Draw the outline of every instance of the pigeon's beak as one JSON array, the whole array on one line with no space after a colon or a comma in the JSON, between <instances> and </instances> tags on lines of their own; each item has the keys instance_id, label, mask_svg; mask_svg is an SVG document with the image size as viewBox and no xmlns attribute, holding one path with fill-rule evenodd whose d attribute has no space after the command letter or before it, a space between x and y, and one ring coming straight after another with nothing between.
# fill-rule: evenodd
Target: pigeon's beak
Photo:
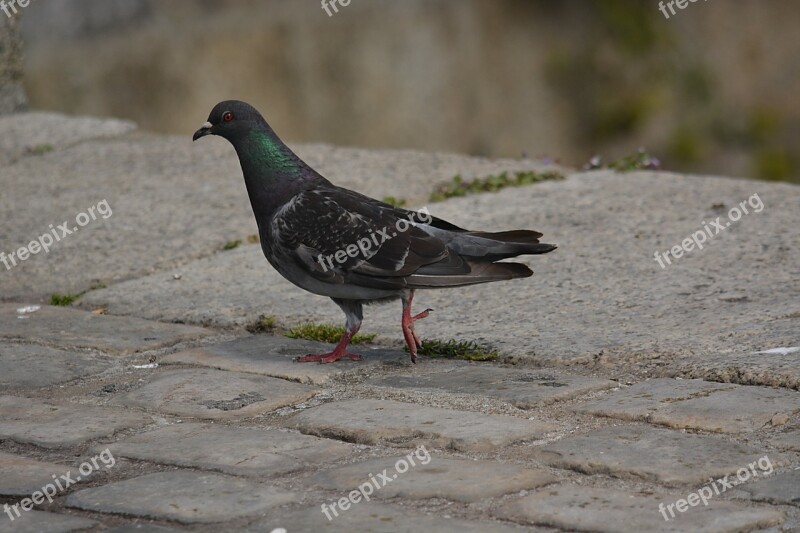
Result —
<instances>
[{"instance_id":1,"label":"pigeon's beak","mask_svg":"<svg viewBox=\"0 0 800 533\"><path fill-rule=\"evenodd\" d=\"M193 142L207 135L211 134L212 123L206 121L201 127L201 128L196 131L193 136Z\"/></svg>"}]
</instances>

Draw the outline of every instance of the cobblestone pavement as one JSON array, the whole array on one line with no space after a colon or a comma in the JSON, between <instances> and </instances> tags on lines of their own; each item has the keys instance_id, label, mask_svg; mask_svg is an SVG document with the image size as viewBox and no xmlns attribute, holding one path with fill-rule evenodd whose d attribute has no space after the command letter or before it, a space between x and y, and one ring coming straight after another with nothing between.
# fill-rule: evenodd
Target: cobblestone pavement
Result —
<instances>
[{"instance_id":1,"label":"cobblestone pavement","mask_svg":"<svg viewBox=\"0 0 800 533\"><path fill-rule=\"evenodd\" d=\"M560 288L547 284L548 272L573 269L571 281L560 281L565 308L551 308L567 325L555 336L536 330L539 311L521 307L492 318L512 295L504 289L482 308L479 299L461 308L464 315L488 315L481 336L500 338L501 362L483 363L425 358L415 365L382 334L377 344L355 348L366 360L325 365L292 363L293 356L321 350L320 343L246 332L244 327L258 305L267 306L283 324L295 319L291 309L309 305L311 317L326 302L291 293L256 292L247 310L225 306L227 288L235 299L251 280L269 276L266 261L242 279L242 263L223 268L239 251L219 252L219 237L247 230L243 208L219 230L206 212L191 233L215 233L189 244L173 233L173 223L193 221L182 209L137 213L131 206L157 202L178 190L173 182L162 195L121 179L102 181L101 163L71 189L60 176L90 164L80 154L91 153L136 166L163 178L175 165L157 137L129 131L129 125L108 121L96 137L82 121L54 116L20 115L0 119L19 134L1 180L11 193L0 200L8 210L8 250L68 215L45 202L31 181L39 180L78 210L97 202L93 194L115 198L115 235L91 227L59 250L0 274L0 480L0 533L27 531L348 531L386 532L639 531L800 531L800 354L798 341L797 236L774 239L760 226L761 244L792 263L761 257L729 264L738 283L706 280L704 288L685 287L677 293L715 292L707 309L695 298L670 319L666 309L638 320L624 305L585 304L602 312L571 317L566 311L629 282L636 294L647 294L645 282L636 282L636 270L608 270L607 279L582 279L577 264L542 264L531 284L513 286L527 300ZM444 175L506 168L511 163L445 156L419 156ZM54 153L31 156L24 143L48 141L41 133L26 142L26 117L47 121L55 136L74 124L75 137L53 139ZM375 170L399 155L307 147L310 156L340 164L345 155ZM197 187L222 188L212 175L223 167L236 172L221 149L216 164L208 151L199 156ZM107 285L68 307L49 307L46 295L60 287L87 290L95 278ZM774 214L777 221L800 223L799 194L782 185L758 184L764 195L794 203L794 213ZM565 213L586 200L578 194L590 181L573 176L544 194L576 194L574 205L560 206ZM426 324L426 337L459 337L459 326L441 318ZM208 190L194 198L219 216L237 207ZM734 344L710 318L715 315L735 321ZM654 342L643 342L644 330L657 327L661 316L667 328L686 327L685 331L653 331ZM729 197L737 198L755 183L730 181ZM737 243L730 240L704 252L726 256ZM674 296L659 285L650 294L662 304ZM197 275L186 286L173 276L176 269ZM679 238L693 229L693 219L668 234ZM617 309L631 325L605 323ZM603 242L614 230L599 227L594 241ZM161 241L149 233L158 223L164 223ZM573 344L558 349L571 327ZM207 307L203 284L216 293ZM419 192L430 173L407 189ZM596 337L602 327L614 327L606 338ZM542 220L536 229L561 231ZM666 210L650 216L668 220ZM232 176L227 185L243 188ZM696 177L697 189L709 184Z\"/></svg>"}]
</instances>

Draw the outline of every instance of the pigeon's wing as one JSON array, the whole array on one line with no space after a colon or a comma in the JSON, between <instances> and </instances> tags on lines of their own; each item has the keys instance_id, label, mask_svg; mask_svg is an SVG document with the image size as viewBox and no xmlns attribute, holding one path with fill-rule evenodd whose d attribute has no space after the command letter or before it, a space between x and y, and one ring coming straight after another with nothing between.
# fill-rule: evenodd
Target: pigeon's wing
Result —
<instances>
[{"instance_id":1,"label":"pigeon's wing","mask_svg":"<svg viewBox=\"0 0 800 533\"><path fill-rule=\"evenodd\" d=\"M424 224L417 218L423 214L393 207L348 190L331 186L307 190L297 195L275 213L271 222L271 234L275 246L309 274L322 281L385 289L401 289L407 287L407 277L427 266L441 272L454 273L469 272L469 267L461 257L449 250L442 240L422 229Z\"/></svg>"}]
</instances>

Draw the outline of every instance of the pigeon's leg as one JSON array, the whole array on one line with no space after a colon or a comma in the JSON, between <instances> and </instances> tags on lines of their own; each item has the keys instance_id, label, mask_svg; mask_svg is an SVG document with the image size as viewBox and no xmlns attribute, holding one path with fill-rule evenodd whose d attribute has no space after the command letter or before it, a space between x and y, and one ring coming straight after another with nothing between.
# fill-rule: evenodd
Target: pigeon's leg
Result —
<instances>
[{"instance_id":1,"label":"pigeon's leg","mask_svg":"<svg viewBox=\"0 0 800 533\"><path fill-rule=\"evenodd\" d=\"M361 356L347 351L348 344L352 338L359 331L363 318L363 311L362 302L355 300L342 300L333 298L333 300L345 313L347 318L345 332L337 345L332 352L321 354L312 354L296 358L295 362L311 362L316 361L320 363L331 363L345 357L355 361L362 360Z\"/></svg>"},{"instance_id":2,"label":"pigeon's leg","mask_svg":"<svg viewBox=\"0 0 800 533\"><path fill-rule=\"evenodd\" d=\"M420 339L414 329L413 325L416 320L427 317L432 309L428 309L412 317L411 312L411 306L414 294L414 290L410 290L407 296L402 298L403 309L402 318L402 328L405 340L407 344L411 357L412 363L416 363L417 350L422 344Z\"/></svg>"}]
</instances>

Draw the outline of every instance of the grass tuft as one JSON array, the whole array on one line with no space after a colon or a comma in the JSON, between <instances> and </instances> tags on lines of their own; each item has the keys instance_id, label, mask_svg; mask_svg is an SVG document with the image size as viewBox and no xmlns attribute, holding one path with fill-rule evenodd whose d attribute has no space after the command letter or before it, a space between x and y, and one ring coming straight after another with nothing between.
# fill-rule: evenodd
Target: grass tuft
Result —
<instances>
[{"instance_id":1,"label":"grass tuft","mask_svg":"<svg viewBox=\"0 0 800 533\"><path fill-rule=\"evenodd\" d=\"M532 171L520 171L510 175L506 172L466 181L460 175L456 175L451 182L439 185L430 196L429 201L433 202L440 201L453 197L465 196L471 194L477 194L487 192L495 192L508 187L518 187L549 180L564 180L564 175L555 171L538 172Z\"/></svg>"},{"instance_id":2,"label":"grass tuft","mask_svg":"<svg viewBox=\"0 0 800 533\"><path fill-rule=\"evenodd\" d=\"M224 251L232 250L238 247L242 244L242 240L238 240L229 241L225 243L222 249Z\"/></svg>"},{"instance_id":3,"label":"grass tuft","mask_svg":"<svg viewBox=\"0 0 800 533\"><path fill-rule=\"evenodd\" d=\"M275 317L271 315L260 315L257 321L246 328L250 333L257 334L264 334L273 333L277 326L277 322Z\"/></svg>"},{"instance_id":4,"label":"grass tuft","mask_svg":"<svg viewBox=\"0 0 800 533\"><path fill-rule=\"evenodd\" d=\"M56 294L51 295L50 305L55 306L69 306L80 297L84 293L76 294L60 294L56 293Z\"/></svg>"},{"instance_id":5,"label":"grass tuft","mask_svg":"<svg viewBox=\"0 0 800 533\"><path fill-rule=\"evenodd\" d=\"M499 352L483 347L471 341L457 341L453 339L445 341L434 339L426 339L422 341L422 345L418 350L418 354L427 356L433 358L458 359L473 361L493 361L499 358ZM404 350L408 351L407 346Z\"/></svg>"},{"instance_id":6,"label":"grass tuft","mask_svg":"<svg viewBox=\"0 0 800 533\"><path fill-rule=\"evenodd\" d=\"M311 340L333 344L338 343L344 333L344 327L325 324L303 323L289 330L290 331L284 335L290 338ZM351 344L358 344L369 343L375 338L376 334L357 334L350 341Z\"/></svg>"},{"instance_id":7,"label":"grass tuft","mask_svg":"<svg viewBox=\"0 0 800 533\"><path fill-rule=\"evenodd\" d=\"M397 198L392 196L388 196L383 198L383 202L396 207L407 207L407 200L403 198Z\"/></svg>"}]
</instances>

